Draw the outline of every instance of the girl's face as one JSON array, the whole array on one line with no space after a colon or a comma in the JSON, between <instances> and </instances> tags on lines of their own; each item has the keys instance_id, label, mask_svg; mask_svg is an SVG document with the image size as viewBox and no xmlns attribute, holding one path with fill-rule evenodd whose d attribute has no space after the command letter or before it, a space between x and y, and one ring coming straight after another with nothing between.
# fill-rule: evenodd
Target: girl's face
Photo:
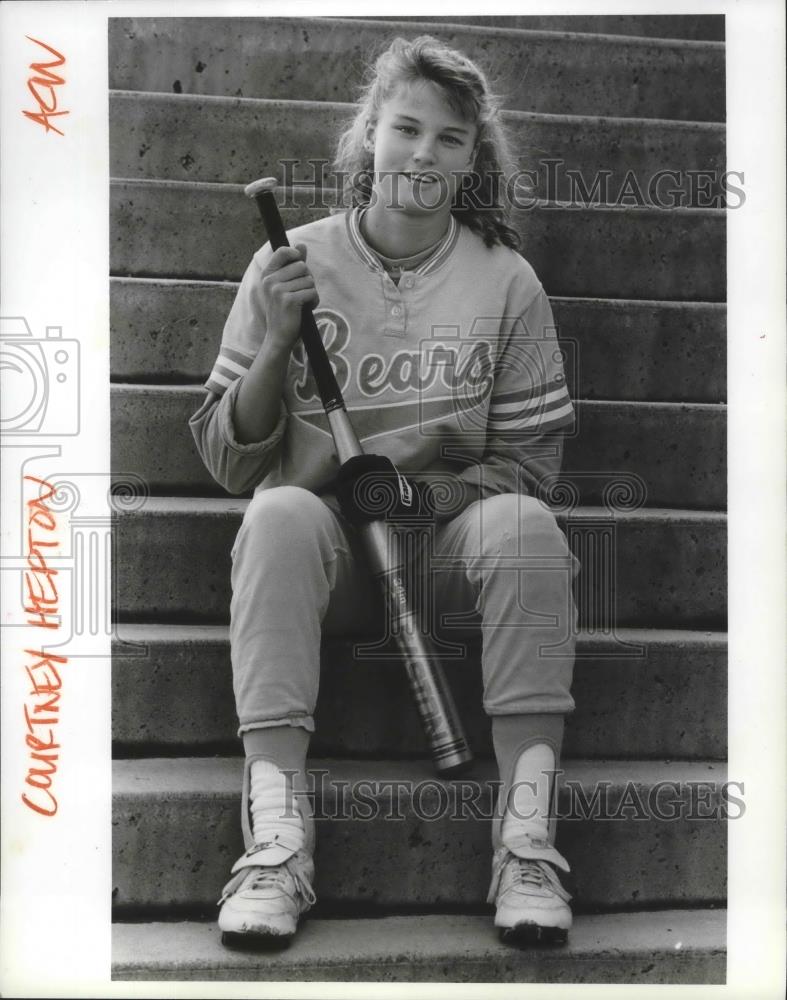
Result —
<instances>
[{"instance_id":1,"label":"girl's face","mask_svg":"<svg viewBox=\"0 0 787 1000\"><path fill-rule=\"evenodd\" d=\"M478 127L460 117L448 104L438 88L427 80L403 85L382 105L377 122L367 125L365 147L374 151L375 191L385 207L412 213L436 212L448 215L462 177L473 165Z\"/></svg>"}]
</instances>

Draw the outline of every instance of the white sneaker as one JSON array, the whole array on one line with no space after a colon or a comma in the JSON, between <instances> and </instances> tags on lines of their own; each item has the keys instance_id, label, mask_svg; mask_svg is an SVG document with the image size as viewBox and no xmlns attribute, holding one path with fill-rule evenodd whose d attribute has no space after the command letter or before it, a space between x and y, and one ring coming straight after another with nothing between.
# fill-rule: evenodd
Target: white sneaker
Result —
<instances>
[{"instance_id":1,"label":"white sneaker","mask_svg":"<svg viewBox=\"0 0 787 1000\"><path fill-rule=\"evenodd\" d=\"M299 919L315 902L316 898L311 884L314 878L314 865L311 855L302 849L278 864L268 865L253 864L263 845L258 845L249 849L232 868L233 877L226 885L219 903L221 907L218 922L225 944L238 942L234 935L242 936L247 940L286 945L296 932Z\"/></svg>"},{"instance_id":2,"label":"white sneaker","mask_svg":"<svg viewBox=\"0 0 787 1000\"><path fill-rule=\"evenodd\" d=\"M508 943L520 945L566 943L568 929L572 926L572 915L568 902L571 897L562 886L552 865L545 861L518 858L504 846L495 851L493 862L493 872L488 901L496 905L494 925L499 928L501 939Z\"/></svg>"}]
</instances>

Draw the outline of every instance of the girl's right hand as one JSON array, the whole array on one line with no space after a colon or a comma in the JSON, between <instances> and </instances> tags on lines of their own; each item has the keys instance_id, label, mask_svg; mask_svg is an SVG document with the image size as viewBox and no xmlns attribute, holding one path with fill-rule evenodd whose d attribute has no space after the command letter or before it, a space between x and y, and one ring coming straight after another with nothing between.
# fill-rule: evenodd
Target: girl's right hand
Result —
<instances>
[{"instance_id":1,"label":"girl's right hand","mask_svg":"<svg viewBox=\"0 0 787 1000\"><path fill-rule=\"evenodd\" d=\"M313 277L305 262L307 248L301 244L294 247L281 247L274 252L262 273L262 294L267 322L266 338L271 347L278 346L289 353L298 339L300 331L302 305L308 305L314 308L319 304L319 298Z\"/></svg>"}]
</instances>

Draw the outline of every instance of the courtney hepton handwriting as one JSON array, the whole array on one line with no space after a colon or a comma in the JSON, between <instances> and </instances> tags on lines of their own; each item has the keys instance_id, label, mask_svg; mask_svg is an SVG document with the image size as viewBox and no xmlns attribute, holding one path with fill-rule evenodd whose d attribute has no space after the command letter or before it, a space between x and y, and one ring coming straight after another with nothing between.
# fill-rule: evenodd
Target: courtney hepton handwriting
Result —
<instances>
[{"instance_id":1,"label":"courtney hepton handwriting","mask_svg":"<svg viewBox=\"0 0 787 1000\"><path fill-rule=\"evenodd\" d=\"M42 642L40 649L25 648L25 669L30 685L24 707L26 730L25 741L29 756L29 765L22 800L30 809L43 816L55 816L59 807L53 788L53 780L58 768L60 746L58 731L62 682L61 670L68 658L44 651ZM25 601L24 609L29 626L45 629L48 636L61 627L56 576L58 571L49 565L47 559L60 544L56 537L58 526L55 514L47 504L57 491L47 481L25 475L24 481L38 485L37 495L26 501L26 567L24 571Z\"/></svg>"}]
</instances>

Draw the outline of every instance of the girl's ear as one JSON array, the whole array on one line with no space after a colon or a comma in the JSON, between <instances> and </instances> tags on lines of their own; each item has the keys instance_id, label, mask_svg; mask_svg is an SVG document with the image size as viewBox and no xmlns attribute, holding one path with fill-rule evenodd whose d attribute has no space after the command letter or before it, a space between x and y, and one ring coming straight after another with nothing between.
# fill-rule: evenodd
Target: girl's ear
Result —
<instances>
[{"instance_id":1,"label":"girl's ear","mask_svg":"<svg viewBox=\"0 0 787 1000\"><path fill-rule=\"evenodd\" d=\"M375 144L375 134L376 128L375 124L371 122L367 122L364 136L363 147L367 152L374 152Z\"/></svg>"}]
</instances>

